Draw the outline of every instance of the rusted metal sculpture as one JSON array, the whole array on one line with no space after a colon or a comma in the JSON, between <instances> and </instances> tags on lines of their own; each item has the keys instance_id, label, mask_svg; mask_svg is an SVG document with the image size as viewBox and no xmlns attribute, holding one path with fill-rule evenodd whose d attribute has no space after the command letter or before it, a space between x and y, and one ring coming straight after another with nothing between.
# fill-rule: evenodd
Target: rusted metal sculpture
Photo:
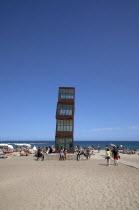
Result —
<instances>
[{"instance_id":1,"label":"rusted metal sculpture","mask_svg":"<svg viewBox=\"0 0 139 210\"><path fill-rule=\"evenodd\" d=\"M55 140L55 144L56 152L58 152L62 149L66 149L69 152L74 152L74 114L75 106L74 108L75 96L75 88L71 87L59 87L58 99L56 113L56 129Z\"/></svg>"}]
</instances>

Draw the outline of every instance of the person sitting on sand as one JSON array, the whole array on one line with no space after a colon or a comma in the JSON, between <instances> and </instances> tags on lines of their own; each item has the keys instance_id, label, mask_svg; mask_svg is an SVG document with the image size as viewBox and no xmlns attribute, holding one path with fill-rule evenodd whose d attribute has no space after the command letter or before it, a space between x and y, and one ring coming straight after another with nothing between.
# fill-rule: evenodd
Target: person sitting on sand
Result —
<instances>
[{"instance_id":1,"label":"person sitting on sand","mask_svg":"<svg viewBox=\"0 0 139 210\"><path fill-rule=\"evenodd\" d=\"M95 155L94 151L92 149L92 155Z\"/></svg>"},{"instance_id":2,"label":"person sitting on sand","mask_svg":"<svg viewBox=\"0 0 139 210\"><path fill-rule=\"evenodd\" d=\"M111 155L110 150L111 149L107 148L106 153L106 158L105 158L107 161L107 166L110 166L110 161Z\"/></svg>"},{"instance_id":3,"label":"person sitting on sand","mask_svg":"<svg viewBox=\"0 0 139 210\"><path fill-rule=\"evenodd\" d=\"M25 154L25 153L22 149L20 152L20 156L24 156Z\"/></svg>"},{"instance_id":4,"label":"person sitting on sand","mask_svg":"<svg viewBox=\"0 0 139 210\"><path fill-rule=\"evenodd\" d=\"M51 155L52 151L52 147L49 147L49 152Z\"/></svg>"},{"instance_id":5,"label":"person sitting on sand","mask_svg":"<svg viewBox=\"0 0 139 210\"><path fill-rule=\"evenodd\" d=\"M41 147L38 147L37 156L37 160L39 160L39 158L42 158L42 162L44 159L44 155Z\"/></svg>"},{"instance_id":6,"label":"person sitting on sand","mask_svg":"<svg viewBox=\"0 0 139 210\"><path fill-rule=\"evenodd\" d=\"M5 160L7 157L7 156L6 153L7 155L6 151L4 151L0 149L0 157L4 158Z\"/></svg>"}]
</instances>

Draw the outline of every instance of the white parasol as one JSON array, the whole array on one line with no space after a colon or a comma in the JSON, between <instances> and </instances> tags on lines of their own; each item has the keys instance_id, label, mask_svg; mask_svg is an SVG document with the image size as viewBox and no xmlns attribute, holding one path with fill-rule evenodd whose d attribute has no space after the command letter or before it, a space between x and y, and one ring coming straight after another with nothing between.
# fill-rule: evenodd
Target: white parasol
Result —
<instances>
[{"instance_id":1,"label":"white parasol","mask_svg":"<svg viewBox=\"0 0 139 210\"><path fill-rule=\"evenodd\" d=\"M12 145L8 145L8 148L13 149L14 149Z\"/></svg>"},{"instance_id":2,"label":"white parasol","mask_svg":"<svg viewBox=\"0 0 139 210\"><path fill-rule=\"evenodd\" d=\"M33 149L35 152L37 150L36 146L34 146Z\"/></svg>"},{"instance_id":3,"label":"white parasol","mask_svg":"<svg viewBox=\"0 0 139 210\"><path fill-rule=\"evenodd\" d=\"M0 147L7 147L11 149L13 149L13 146L8 144L0 144Z\"/></svg>"},{"instance_id":4,"label":"white parasol","mask_svg":"<svg viewBox=\"0 0 139 210\"><path fill-rule=\"evenodd\" d=\"M110 144L111 149L112 147L116 147L116 145L114 144Z\"/></svg>"}]
</instances>

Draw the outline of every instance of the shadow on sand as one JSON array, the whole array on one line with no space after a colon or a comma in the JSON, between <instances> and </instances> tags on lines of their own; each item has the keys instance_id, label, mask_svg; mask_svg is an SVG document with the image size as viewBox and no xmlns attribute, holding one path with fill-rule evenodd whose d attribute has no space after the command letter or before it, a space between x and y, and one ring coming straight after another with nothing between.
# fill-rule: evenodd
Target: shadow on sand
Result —
<instances>
[{"instance_id":1,"label":"shadow on sand","mask_svg":"<svg viewBox=\"0 0 139 210\"><path fill-rule=\"evenodd\" d=\"M107 164L106 164L100 164L98 165L107 166ZM110 164L110 166L112 165L116 165L114 164Z\"/></svg>"}]
</instances>

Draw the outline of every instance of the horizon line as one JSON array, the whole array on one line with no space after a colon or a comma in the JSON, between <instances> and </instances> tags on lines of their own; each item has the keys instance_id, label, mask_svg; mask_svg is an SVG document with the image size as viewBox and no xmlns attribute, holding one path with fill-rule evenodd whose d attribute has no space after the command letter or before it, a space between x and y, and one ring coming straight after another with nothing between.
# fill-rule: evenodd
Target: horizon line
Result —
<instances>
[{"instance_id":1,"label":"horizon line","mask_svg":"<svg viewBox=\"0 0 139 210\"><path fill-rule=\"evenodd\" d=\"M76 140L73 142L80 141L91 141L92 142L93 141L97 141L95 142L100 141L139 141L139 140ZM0 142L5 141L56 141L54 140L0 140Z\"/></svg>"}]
</instances>

